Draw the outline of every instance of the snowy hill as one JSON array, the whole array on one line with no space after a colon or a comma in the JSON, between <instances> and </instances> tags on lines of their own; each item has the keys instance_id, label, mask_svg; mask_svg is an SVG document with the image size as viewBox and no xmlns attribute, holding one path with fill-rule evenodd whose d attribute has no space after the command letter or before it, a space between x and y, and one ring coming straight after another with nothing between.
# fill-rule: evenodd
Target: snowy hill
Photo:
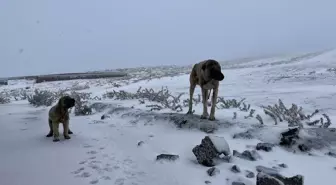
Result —
<instances>
[{"instance_id":1,"label":"snowy hill","mask_svg":"<svg viewBox=\"0 0 336 185\"><path fill-rule=\"evenodd\" d=\"M258 172L262 171L266 173L273 169L277 173L287 177L303 175L305 185L328 184L336 181L335 145L336 137L335 127L336 113L336 49L320 52L299 55L248 60L222 62L222 68L226 78L220 83L219 94L225 101L220 101L216 110L216 121L212 122L198 119L203 107L199 102L194 106L195 112L193 116L186 116L189 84L189 73L192 66L180 67L173 66L165 67L124 69L131 76L113 79L77 80L36 84L31 81L10 81L9 86L0 86L2 101L6 100L0 107L0 148L0 185L20 185L24 184L45 185L75 185L93 184L106 185L169 185L202 185L206 184L219 185L241 182L247 185L255 185ZM34 107L27 99L36 90L45 90L54 92L53 96L59 97L60 93L75 91L93 111L91 115L76 115L73 109L71 113L70 127L74 133L71 139L55 143L49 138L44 137L48 133L47 113L51 105ZM193 150L207 135L224 137L230 149L231 158L227 161L217 161L211 177L207 172L210 168L198 163ZM282 122L276 117L276 125L273 118L265 113L265 106L278 104L279 98L288 109L294 104L302 108L301 113L305 116L310 115L318 108L318 113L294 123L288 123L287 119L292 121L289 114L283 112L276 116L285 118ZM288 148L279 145L282 132L286 132L290 126L294 128L301 126L298 143L301 147L294 145ZM155 160L159 154L179 155L178 159L171 161ZM254 150L258 143L267 143L272 146L272 151ZM239 154L246 150L252 154L253 161ZM201 90L197 86L194 97L196 101ZM217 146L226 144L220 140L213 141ZM261 117L263 124L257 119L257 114ZM298 112L295 107L289 111ZM236 105L244 97L243 103ZM328 116L332 124L328 125Z\"/></svg>"}]
</instances>

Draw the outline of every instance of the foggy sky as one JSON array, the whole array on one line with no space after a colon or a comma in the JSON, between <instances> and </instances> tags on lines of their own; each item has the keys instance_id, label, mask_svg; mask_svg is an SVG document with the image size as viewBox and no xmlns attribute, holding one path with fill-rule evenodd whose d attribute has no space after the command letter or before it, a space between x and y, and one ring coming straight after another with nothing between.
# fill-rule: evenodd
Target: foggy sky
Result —
<instances>
[{"instance_id":1,"label":"foggy sky","mask_svg":"<svg viewBox=\"0 0 336 185\"><path fill-rule=\"evenodd\" d=\"M52 73L71 72L152 65L185 64L191 64L201 60L211 58L219 60L272 53L288 53L319 50L336 46L336 0L201 0L56 0L0 0L0 77Z\"/></svg>"}]
</instances>

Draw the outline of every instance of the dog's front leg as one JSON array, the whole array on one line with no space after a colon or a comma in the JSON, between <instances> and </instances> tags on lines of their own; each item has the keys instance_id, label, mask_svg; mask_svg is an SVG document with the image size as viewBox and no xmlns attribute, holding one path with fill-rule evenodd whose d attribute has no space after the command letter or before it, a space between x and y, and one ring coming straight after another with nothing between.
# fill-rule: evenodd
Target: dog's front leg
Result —
<instances>
[{"instance_id":1,"label":"dog's front leg","mask_svg":"<svg viewBox=\"0 0 336 185\"><path fill-rule=\"evenodd\" d=\"M56 142L60 141L59 136L59 122L52 121L54 122L52 122L53 132L53 137L54 137L53 141Z\"/></svg>"},{"instance_id":2,"label":"dog's front leg","mask_svg":"<svg viewBox=\"0 0 336 185\"><path fill-rule=\"evenodd\" d=\"M201 117L201 119L206 119L209 115L207 109L207 96L208 90L203 88L204 87L201 87L202 91L202 97L203 109L203 113Z\"/></svg>"},{"instance_id":3,"label":"dog's front leg","mask_svg":"<svg viewBox=\"0 0 336 185\"><path fill-rule=\"evenodd\" d=\"M189 101L189 109L187 113L188 114L193 114L192 110L193 102L193 96L196 85L194 84L190 84L189 93L190 96Z\"/></svg>"},{"instance_id":4,"label":"dog's front leg","mask_svg":"<svg viewBox=\"0 0 336 185\"><path fill-rule=\"evenodd\" d=\"M48 119L49 128L49 132L46 136L46 137L50 137L53 136L53 131L52 120Z\"/></svg>"},{"instance_id":5,"label":"dog's front leg","mask_svg":"<svg viewBox=\"0 0 336 185\"><path fill-rule=\"evenodd\" d=\"M216 89L213 89L212 102L211 110L210 113L209 120L214 121L215 119L215 111L217 99L218 93L218 88L214 88Z\"/></svg>"},{"instance_id":6,"label":"dog's front leg","mask_svg":"<svg viewBox=\"0 0 336 185\"><path fill-rule=\"evenodd\" d=\"M71 137L69 135L69 120L65 120L67 121L64 121L63 126L63 134L65 139L71 139Z\"/></svg>"}]
</instances>

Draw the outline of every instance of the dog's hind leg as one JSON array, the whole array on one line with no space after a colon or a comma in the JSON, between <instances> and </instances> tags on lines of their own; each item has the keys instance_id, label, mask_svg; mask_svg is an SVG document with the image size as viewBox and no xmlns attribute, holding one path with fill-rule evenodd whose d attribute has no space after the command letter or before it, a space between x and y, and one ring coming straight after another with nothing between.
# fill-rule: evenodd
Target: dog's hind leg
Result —
<instances>
[{"instance_id":1,"label":"dog's hind leg","mask_svg":"<svg viewBox=\"0 0 336 185\"><path fill-rule=\"evenodd\" d=\"M53 135L52 121L53 120L48 119L49 127L49 133L45 136L48 137L52 137Z\"/></svg>"},{"instance_id":2,"label":"dog's hind leg","mask_svg":"<svg viewBox=\"0 0 336 185\"><path fill-rule=\"evenodd\" d=\"M195 90L196 84L191 83L190 85L189 92L190 97L189 98L189 109L187 113L188 114L193 114L192 110L193 102L193 95Z\"/></svg>"},{"instance_id":3,"label":"dog's hind leg","mask_svg":"<svg viewBox=\"0 0 336 185\"><path fill-rule=\"evenodd\" d=\"M203 88L202 89L202 97L203 109L203 113L201 117L201 119L206 119L209 115L207 109L207 104L208 90Z\"/></svg>"},{"instance_id":4,"label":"dog's hind leg","mask_svg":"<svg viewBox=\"0 0 336 185\"><path fill-rule=\"evenodd\" d=\"M69 121L64 121L63 126L63 134L65 139L71 139L71 137L69 135Z\"/></svg>"},{"instance_id":5,"label":"dog's hind leg","mask_svg":"<svg viewBox=\"0 0 336 185\"><path fill-rule=\"evenodd\" d=\"M209 120L214 121L215 119L215 111L217 100L218 92L218 88L214 88L216 89L213 89L212 102L212 104L210 112Z\"/></svg>"},{"instance_id":6,"label":"dog's hind leg","mask_svg":"<svg viewBox=\"0 0 336 185\"><path fill-rule=\"evenodd\" d=\"M59 123L58 122L54 122L53 120L52 124L53 132L53 137L54 137L53 141L56 142L60 141L59 136Z\"/></svg>"}]
</instances>

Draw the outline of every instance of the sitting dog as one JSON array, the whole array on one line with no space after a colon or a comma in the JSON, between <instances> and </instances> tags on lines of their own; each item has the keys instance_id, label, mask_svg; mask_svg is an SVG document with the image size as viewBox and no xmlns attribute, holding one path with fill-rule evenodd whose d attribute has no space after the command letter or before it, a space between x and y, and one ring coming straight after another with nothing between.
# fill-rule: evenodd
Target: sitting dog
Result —
<instances>
[{"instance_id":1,"label":"sitting dog","mask_svg":"<svg viewBox=\"0 0 336 185\"><path fill-rule=\"evenodd\" d=\"M69 128L69 114L68 109L74 107L75 105L75 99L72 98L68 96L64 96L62 97L61 97L56 105L50 108L49 112L48 117L49 126L50 130L46 137L49 137L54 136L53 141L55 142L60 141L59 136L59 124L62 123L63 125L63 134L65 139L69 139L72 138L68 135L73 133L71 131Z\"/></svg>"},{"instance_id":2,"label":"sitting dog","mask_svg":"<svg viewBox=\"0 0 336 185\"><path fill-rule=\"evenodd\" d=\"M193 96L196 85L200 85L202 93L203 113L201 117L201 119L206 119L209 115L209 120L214 121L215 119L215 108L217 101L219 82L223 80L224 76L222 72L221 71L221 67L219 63L215 60L211 59L207 59L209 60L202 61L194 65L191 72L189 80L190 82L190 87L189 92L190 96L189 103L189 109L187 113L188 114L192 114L193 112L192 113ZM208 90L212 91L210 90L213 89L212 102L211 110L210 113L210 117L207 110L207 99L209 98L210 94L210 92L208 95Z\"/></svg>"}]
</instances>

